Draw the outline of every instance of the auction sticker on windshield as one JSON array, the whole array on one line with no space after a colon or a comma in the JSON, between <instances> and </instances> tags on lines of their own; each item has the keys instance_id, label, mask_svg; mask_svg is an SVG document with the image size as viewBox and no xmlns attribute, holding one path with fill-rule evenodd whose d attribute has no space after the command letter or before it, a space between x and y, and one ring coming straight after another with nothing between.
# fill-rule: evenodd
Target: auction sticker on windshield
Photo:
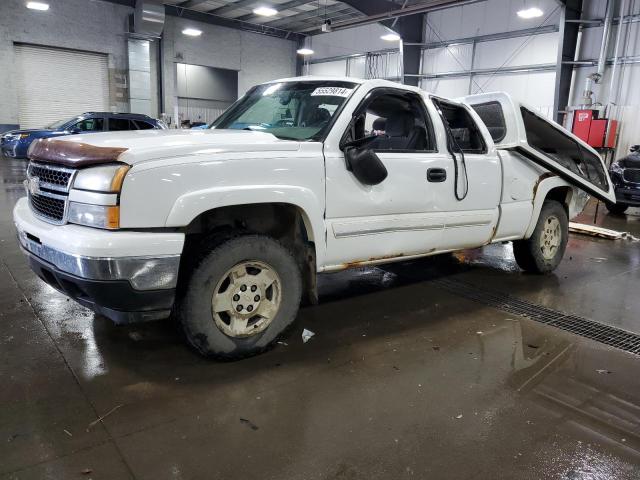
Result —
<instances>
[{"instance_id":1,"label":"auction sticker on windshield","mask_svg":"<svg viewBox=\"0 0 640 480\"><path fill-rule=\"evenodd\" d=\"M317 87L311 94L311 96L331 96L348 97L353 90L348 88L340 87Z\"/></svg>"}]
</instances>

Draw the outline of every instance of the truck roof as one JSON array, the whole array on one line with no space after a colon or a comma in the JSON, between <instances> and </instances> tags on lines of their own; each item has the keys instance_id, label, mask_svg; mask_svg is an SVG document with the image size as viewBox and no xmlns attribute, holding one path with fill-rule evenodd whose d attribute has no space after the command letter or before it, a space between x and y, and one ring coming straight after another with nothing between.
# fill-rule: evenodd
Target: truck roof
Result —
<instances>
[{"instance_id":1,"label":"truck roof","mask_svg":"<svg viewBox=\"0 0 640 480\"><path fill-rule=\"evenodd\" d=\"M311 75L309 76L305 76L282 78L273 80L268 82L264 82L265 84L296 81L340 81L349 82L372 87L385 87L385 86L419 92L425 92L418 87L406 85L391 81L382 79L364 79L352 77L326 76L315 76Z\"/></svg>"}]
</instances>

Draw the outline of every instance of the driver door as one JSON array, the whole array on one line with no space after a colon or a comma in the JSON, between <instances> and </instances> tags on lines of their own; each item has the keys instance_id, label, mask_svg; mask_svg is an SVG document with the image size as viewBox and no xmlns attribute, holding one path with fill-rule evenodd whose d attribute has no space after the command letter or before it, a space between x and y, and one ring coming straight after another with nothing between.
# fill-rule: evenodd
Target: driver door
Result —
<instances>
[{"instance_id":1,"label":"driver door","mask_svg":"<svg viewBox=\"0 0 640 480\"><path fill-rule=\"evenodd\" d=\"M327 244L326 270L338 269L355 264L383 262L389 259L426 255L439 248L446 215L436 207L438 196L453 189L453 179L445 173L452 160L444 153L438 153L431 120L422 98L416 93L394 88L378 88L369 93L357 108L341 143L371 136L367 146L374 150L388 171L387 178L377 185L369 186L362 183L346 167L344 153L337 149L325 148L326 174L326 210Z\"/></svg>"}]
</instances>

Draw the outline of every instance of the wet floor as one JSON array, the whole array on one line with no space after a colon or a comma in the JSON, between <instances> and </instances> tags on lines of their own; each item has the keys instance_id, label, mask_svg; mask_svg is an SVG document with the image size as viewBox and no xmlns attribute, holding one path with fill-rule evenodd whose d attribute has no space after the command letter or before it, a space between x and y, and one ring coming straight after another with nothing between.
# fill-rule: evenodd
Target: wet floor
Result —
<instances>
[{"instance_id":1,"label":"wet floor","mask_svg":"<svg viewBox=\"0 0 640 480\"><path fill-rule=\"evenodd\" d=\"M510 246L501 245L415 262L344 272L321 277L321 305L301 309L296 328L285 342L266 354L239 362L219 363L202 360L185 347L170 321L118 328L46 286L30 272L16 245L10 212L15 200L22 195L23 162L2 159L0 165L0 386L0 479L393 479L406 478L439 479L640 479L640 357L479 304L438 287L434 279L453 278L640 334L640 243L572 236L564 262L553 276L524 275L515 267ZM640 235L640 211L631 209L628 216L611 217L601 211L596 223ZM303 327L316 333L305 345L300 337ZM580 220L593 221L593 205Z\"/></svg>"}]
</instances>

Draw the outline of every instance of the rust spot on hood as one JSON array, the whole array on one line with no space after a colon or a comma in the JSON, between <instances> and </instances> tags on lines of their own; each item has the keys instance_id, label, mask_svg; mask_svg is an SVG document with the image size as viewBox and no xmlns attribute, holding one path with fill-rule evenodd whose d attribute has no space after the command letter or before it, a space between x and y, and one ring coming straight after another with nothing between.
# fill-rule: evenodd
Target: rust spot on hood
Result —
<instances>
[{"instance_id":1,"label":"rust spot on hood","mask_svg":"<svg viewBox=\"0 0 640 480\"><path fill-rule=\"evenodd\" d=\"M101 147L84 143L73 142L56 139L42 139L32 143L27 154L28 158L34 161L49 163L54 163L72 167L79 167L98 164L111 163L118 161L119 156L128 149L121 147Z\"/></svg>"}]
</instances>

